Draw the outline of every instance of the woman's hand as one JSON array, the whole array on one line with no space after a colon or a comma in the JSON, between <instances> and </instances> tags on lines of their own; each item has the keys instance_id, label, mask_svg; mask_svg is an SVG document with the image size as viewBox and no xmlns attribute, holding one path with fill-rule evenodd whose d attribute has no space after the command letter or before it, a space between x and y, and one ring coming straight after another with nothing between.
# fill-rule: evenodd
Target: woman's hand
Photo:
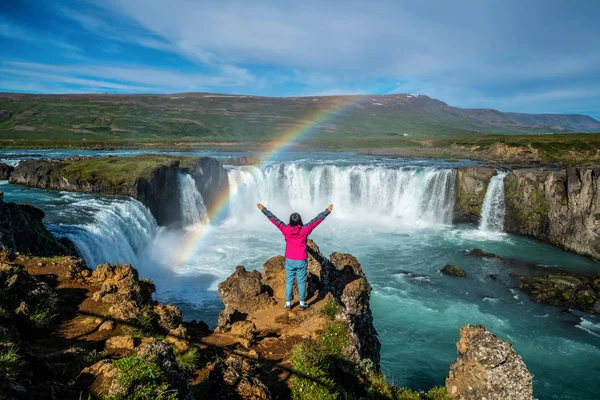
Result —
<instances>
[{"instance_id":1,"label":"woman's hand","mask_svg":"<svg viewBox=\"0 0 600 400\"><path fill-rule=\"evenodd\" d=\"M262 211L264 208L264 206L260 203L258 203L257 206L260 211Z\"/></svg>"},{"instance_id":2,"label":"woman's hand","mask_svg":"<svg viewBox=\"0 0 600 400\"><path fill-rule=\"evenodd\" d=\"M333 204L330 204L327 208L327 209L330 213L333 209Z\"/></svg>"}]
</instances>

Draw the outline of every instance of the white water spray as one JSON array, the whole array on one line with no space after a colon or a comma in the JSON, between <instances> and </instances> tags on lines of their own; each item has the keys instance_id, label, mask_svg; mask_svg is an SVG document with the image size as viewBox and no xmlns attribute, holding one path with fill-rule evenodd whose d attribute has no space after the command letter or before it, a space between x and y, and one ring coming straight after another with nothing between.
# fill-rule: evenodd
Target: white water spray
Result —
<instances>
[{"instance_id":1,"label":"white water spray","mask_svg":"<svg viewBox=\"0 0 600 400\"><path fill-rule=\"evenodd\" d=\"M489 183L482 208L481 219L479 227L479 230L489 232L504 232L505 208L504 179L507 173L503 171L498 171L497 175L492 177Z\"/></svg>"},{"instance_id":2,"label":"white water spray","mask_svg":"<svg viewBox=\"0 0 600 400\"><path fill-rule=\"evenodd\" d=\"M184 226L208 222L207 210L204 204L202 196L197 189L194 179L189 174L183 173L178 173L178 183L180 198L180 204L182 215L182 221Z\"/></svg>"},{"instance_id":3,"label":"white water spray","mask_svg":"<svg viewBox=\"0 0 600 400\"><path fill-rule=\"evenodd\" d=\"M48 225L49 230L59 237L67 237L75 244L80 254L90 267L94 268L101 263L130 263L136 265L141 263L139 259L156 235L159 229L155 220L148 209L138 201L132 199L114 198L109 200L91 198L70 204L72 214L88 214L93 210L93 220L86 224L80 225Z\"/></svg>"},{"instance_id":4,"label":"white water spray","mask_svg":"<svg viewBox=\"0 0 600 400\"><path fill-rule=\"evenodd\" d=\"M234 168L229 171L230 191L232 198L230 209L230 216L237 221L248 219L248 215L256 214L251 209L259 201L265 205L302 213L319 211L330 203L336 206L336 218L392 221L396 224L417 225L442 223L451 224L455 198L455 170L449 169L419 168L397 168L365 165L351 166L320 165L311 167L294 164L282 164L269 167L263 170L255 167Z\"/></svg>"}]
</instances>

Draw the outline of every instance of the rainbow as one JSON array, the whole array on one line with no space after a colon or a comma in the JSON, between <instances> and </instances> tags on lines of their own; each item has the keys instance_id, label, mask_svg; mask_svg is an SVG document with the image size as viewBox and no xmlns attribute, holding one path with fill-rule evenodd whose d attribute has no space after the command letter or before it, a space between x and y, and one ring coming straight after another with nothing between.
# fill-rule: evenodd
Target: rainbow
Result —
<instances>
[{"instance_id":1,"label":"rainbow","mask_svg":"<svg viewBox=\"0 0 600 400\"><path fill-rule=\"evenodd\" d=\"M299 141L308 137L324 125L330 122L341 115L346 111L354 104L363 98L363 96L343 96L338 103L330 105L327 109L318 109L317 111L305 118L303 123L287 130L280 135L262 154L254 165L258 167L262 166L272 159L278 154L285 151L291 146ZM199 226L194 230L187 233L181 248L179 250L176 264L177 270L186 264L191 257L199 251L206 244L211 232L215 228L209 224L204 226ZM226 193L217 198L209 215L209 221L215 221L220 220L224 215L233 194Z\"/></svg>"}]
</instances>

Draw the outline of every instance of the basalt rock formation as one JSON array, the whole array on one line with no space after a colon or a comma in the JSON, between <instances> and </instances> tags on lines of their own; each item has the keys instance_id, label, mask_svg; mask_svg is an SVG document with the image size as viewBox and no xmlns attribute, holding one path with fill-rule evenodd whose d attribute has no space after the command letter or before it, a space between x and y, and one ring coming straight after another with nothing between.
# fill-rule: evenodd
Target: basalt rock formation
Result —
<instances>
[{"instance_id":1,"label":"basalt rock formation","mask_svg":"<svg viewBox=\"0 0 600 400\"><path fill-rule=\"evenodd\" d=\"M342 305L336 319L344 322L348 328L349 340L345 353L352 361L359 362L369 359L379 370L380 354L380 344L373 323L373 319L369 304L371 288L361 267L356 258L349 254L333 253L328 260L323 256L315 243L309 239L308 276L307 298L316 300L328 298ZM244 267L238 266L235 272L224 282L219 285L219 293L226 307L219 317L218 331L227 332L236 324L247 319L249 315L273 306L283 307L285 284L285 260L281 255L270 259L264 264L262 273L255 271L246 271Z\"/></svg>"},{"instance_id":2,"label":"basalt rock formation","mask_svg":"<svg viewBox=\"0 0 600 400\"><path fill-rule=\"evenodd\" d=\"M496 175L496 171L492 168L476 166L468 166L470 167L459 168L456 177L456 198L454 212L454 223L478 223L480 219L483 204L488 185L492 177Z\"/></svg>"},{"instance_id":3,"label":"basalt rock formation","mask_svg":"<svg viewBox=\"0 0 600 400\"><path fill-rule=\"evenodd\" d=\"M209 212L218 206L218 201L221 196L226 196L229 189L227 173L217 159L206 157L181 157L158 155L143 155L134 157L108 157L104 158L74 157L58 160L24 160L16 167L10 178L11 183L48 189L129 196L139 200L148 207L160 225L175 225L181 223L183 213L180 208L179 173L188 173L194 179L197 189L200 193Z\"/></svg>"},{"instance_id":4,"label":"basalt rock formation","mask_svg":"<svg viewBox=\"0 0 600 400\"><path fill-rule=\"evenodd\" d=\"M0 163L0 180L8 180L11 174L14 170L14 167L10 165L4 163Z\"/></svg>"},{"instance_id":5,"label":"basalt rock formation","mask_svg":"<svg viewBox=\"0 0 600 400\"><path fill-rule=\"evenodd\" d=\"M446 380L446 386L449 396L456 400L533 400L532 374L528 371L520 356L516 353L511 344L498 338L481 325L474 326L466 325L460 329L461 337L456 346L460 357L451 364L449 374Z\"/></svg>"},{"instance_id":6,"label":"basalt rock formation","mask_svg":"<svg viewBox=\"0 0 600 400\"><path fill-rule=\"evenodd\" d=\"M556 306L577 309L586 312L596 314L600 314L600 273L593 276L588 276L571 274L564 272L556 272L556 273L534 276L510 275L521 281L520 289L529 295L534 302Z\"/></svg>"},{"instance_id":7,"label":"basalt rock formation","mask_svg":"<svg viewBox=\"0 0 600 400\"><path fill-rule=\"evenodd\" d=\"M13 253L17 252L23 254L28 254L40 256L77 255L76 249L72 242L66 238L60 239L55 238L46 228L42 221L45 215L43 211L28 204L23 204L7 203L3 201L3 195L0 191L0 249Z\"/></svg>"},{"instance_id":8,"label":"basalt rock formation","mask_svg":"<svg viewBox=\"0 0 600 400\"><path fill-rule=\"evenodd\" d=\"M562 171L516 170L508 174L505 179L506 215L505 227L508 232L533 237L565 249L600 260L600 169L584 168L570 168Z\"/></svg>"}]
</instances>

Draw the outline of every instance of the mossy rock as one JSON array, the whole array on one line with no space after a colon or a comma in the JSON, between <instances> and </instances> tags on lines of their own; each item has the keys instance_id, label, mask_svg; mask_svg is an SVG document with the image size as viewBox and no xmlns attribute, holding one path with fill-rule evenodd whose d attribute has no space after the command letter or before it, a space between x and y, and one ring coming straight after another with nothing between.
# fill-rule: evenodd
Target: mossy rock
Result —
<instances>
[{"instance_id":1,"label":"mossy rock","mask_svg":"<svg viewBox=\"0 0 600 400\"><path fill-rule=\"evenodd\" d=\"M461 268L456 265L452 264L447 264L447 265L443 267L440 271L444 274L457 277L464 277L466 276L466 272Z\"/></svg>"}]
</instances>

